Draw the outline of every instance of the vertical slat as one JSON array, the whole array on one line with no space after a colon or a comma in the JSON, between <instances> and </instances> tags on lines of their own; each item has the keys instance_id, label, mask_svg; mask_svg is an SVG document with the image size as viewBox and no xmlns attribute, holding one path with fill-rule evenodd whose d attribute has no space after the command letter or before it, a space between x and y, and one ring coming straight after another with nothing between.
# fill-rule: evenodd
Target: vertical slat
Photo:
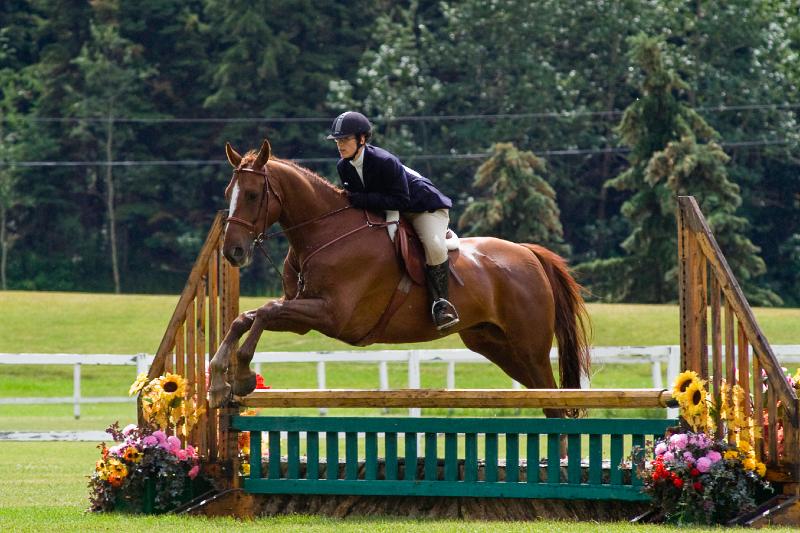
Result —
<instances>
[{"instance_id":1,"label":"vertical slat","mask_svg":"<svg viewBox=\"0 0 800 533\"><path fill-rule=\"evenodd\" d=\"M218 327L219 321L218 317L219 299L219 278L218 263L220 259L218 248L209 260L208 271L208 337L209 353L212 357L216 352L218 345Z\"/></svg>"},{"instance_id":2,"label":"vertical slat","mask_svg":"<svg viewBox=\"0 0 800 533\"><path fill-rule=\"evenodd\" d=\"M527 433L526 452L526 475L528 483L539 483L540 466L540 435L535 433Z\"/></svg>"},{"instance_id":3,"label":"vertical slat","mask_svg":"<svg viewBox=\"0 0 800 533\"><path fill-rule=\"evenodd\" d=\"M770 387L767 392L768 426L768 441L769 463L774 466L778 464L778 455L777 420L777 396L774 391L774 387ZM786 435L786 427L784 430ZM787 445L785 441L783 445Z\"/></svg>"},{"instance_id":4,"label":"vertical slat","mask_svg":"<svg viewBox=\"0 0 800 533\"><path fill-rule=\"evenodd\" d=\"M417 434L414 432L408 432L404 434L405 448L405 465L404 480L415 480L417 476L417 466L418 462L417 455Z\"/></svg>"},{"instance_id":5,"label":"vertical slat","mask_svg":"<svg viewBox=\"0 0 800 533\"><path fill-rule=\"evenodd\" d=\"M262 447L262 435L260 431L250 431L250 479L260 479L262 476L262 465L261 461L262 453L261 451Z\"/></svg>"},{"instance_id":6,"label":"vertical slat","mask_svg":"<svg viewBox=\"0 0 800 533\"><path fill-rule=\"evenodd\" d=\"M198 343L196 355L192 362L194 377L194 385L193 390L196 400L196 406L203 409L204 413L198 417L198 421L192 434L192 439L200 451L201 455L205 456L207 448L207 416L206 412L208 409L206 395L206 377L205 373L206 365L206 305L205 292L207 287L206 278L201 283L196 300L197 304L198 330Z\"/></svg>"},{"instance_id":7,"label":"vertical slat","mask_svg":"<svg viewBox=\"0 0 800 533\"><path fill-rule=\"evenodd\" d=\"M281 476L281 459L280 436L280 431L268 431L268 441L269 455L268 462L269 464L268 479L279 479Z\"/></svg>"},{"instance_id":8,"label":"vertical slat","mask_svg":"<svg viewBox=\"0 0 800 533\"><path fill-rule=\"evenodd\" d=\"M424 479L428 481L435 481L437 478L437 434L432 432L425 432L425 439L424 462Z\"/></svg>"},{"instance_id":9,"label":"vertical slat","mask_svg":"<svg viewBox=\"0 0 800 533\"><path fill-rule=\"evenodd\" d=\"M206 287L205 276L198 281L198 286L195 298L196 312L196 328L195 335L197 339L197 343L194 352L188 354L187 359L188 397L193 400L197 400L196 406L200 407L200 399L197 394L200 377L197 370L199 365L199 360L205 356L205 293ZM199 446L201 432L199 426L195 425L189 437L190 442L195 446Z\"/></svg>"},{"instance_id":10,"label":"vertical slat","mask_svg":"<svg viewBox=\"0 0 800 533\"><path fill-rule=\"evenodd\" d=\"M600 486L602 483L602 463L603 459L602 452L602 435L596 434L591 434L589 437L589 484L595 486Z\"/></svg>"},{"instance_id":11,"label":"vertical slat","mask_svg":"<svg viewBox=\"0 0 800 533\"><path fill-rule=\"evenodd\" d=\"M567 473L568 483L572 485L578 485L581 481L581 434L569 434L567 438L568 442L568 462Z\"/></svg>"},{"instance_id":12,"label":"vertical slat","mask_svg":"<svg viewBox=\"0 0 800 533\"><path fill-rule=\"evenodd\" d=\"M477 450L477 433L465 433L465 455L464 478L464 482L476 482L478 479L478 463L477 459L478 455Z\"/></svg>"},{"instance_id":13,"label":"vertical slat","mask_svg":"<svg viewBox=\"0 0 800 533\"><path fill-rule=\"evenodd\" d=\"M339 447L338 432L326 432L326 478L329 480L333 480L338 479L339 473Z\"/></svg>"},{"instance_id":14,"label":"vertical slat","mask_svg":"<svg viewBox=\"0 0 800 533\"><path fill-rule=\"evenodd\" d=\"M398 474L397 436L397 433L393 432L387 432L385 435L385 480L395 480L399 479Z\"/></svg>"},{"instance_id":15,"label":"vertical slat","mask_svg":"<svg viewBox=\"0 0 800 533\"><path fill-rule=\"evenodd\" d=\"M556 484L560 483L560 434L547 434L547 480L548 484Z\"/></svg>"},{"instance_id":16,"label":"vertical slat","mask_svg":"<svg viewBox=\"0 0 800 533\"><path fill-rule=\"evenodd\" d=\"M185 322L181 322L176 330L175 339L174 355L168 354L164 363L164 374L174 372L175 366L174 362L175 360L183 357L184 352L185 330Z\"/></svg>"},{"instance_id":17,"label":"vertical slat","mask_svg":"<svg viewBox=\"0 0 800 533\"><path fill-rule=\"evenodd\" d=\"M306 435L307 457L307 467L306 478L310 480L315 480L319 479L319 434L315 431L309 431Z\"/></svg>"},{"instance_id":18,"label":"vertical slat","mask_svg":"<svg viewBox=\"0 0 800 533\"><path fill-rule=\"evenodd\" d=\"M299 479L300 475L300 460L299 431L290 431L287 435L287 479Z\"/></svg>"},{"instance_id":19,"label":"vertical slat","mask_svg":"<svg viewBox=\"0 0 800 533\"><path fill-rule=\"evenodd\" d=\"M720 289L716 276L711 274L711 298L712 360L713 374L712 378L713 390L712 394L716 405L721 405L722 367L722 353L720 293ZM714 410L713 416L716 428L715 435L717 439L722 438L722 433L723 429L719 410Z\"/></svg>"},{"instance_id":20,"label":"vertical slat","mask_svg":"<svg viewBox=\"0 0 800 533\"><path fill-rule=\"evenodd\" d=\"M196 329L196 302L193 301L188 307L185 325L186 339L185 356L176 358L176 373L184 377L187 377L186 366L186 360L194 356L196 349L195 337Z\"/></svg>"},{"instance_id":21,"label":"vertical slat","mask_svg":"<svg viewBox=\"0 0 800 533\"><path fill-rule=\"evenodd\" d=\"M345 433L345 479L350 480L356 480L358 476L358 433L350 431Z\"/></svg>"},{"instance_id":22,"label":"vertical slat","mask_svg":"<svg viewBox=\"0 0 800 533\"><path fill-rule=\"evenodd\" d=\"M754 433L754 449L758 460L763 461L764 455L763 430L764 425L763 414L763 399L764 393L763 386L763 382L761 378L762 372L758 357L754 354L752 361L754 386L753 387L753 400L754 404L753 423L756 430Z\"/></svg>"},{"instance_id":23,"label":"vertical slat","mask_svg":"<svg viewBox=\"0 0 800 533\"><path fill-rule=\"evenodd\" d=\"M709 376L708 335L708 322L707 318L708 296L708 262L705 255L701 253L698 268L699 284L697 297L698 297L699 306L697 310L698 329L699 365L699 374L702 379L708 380Z\"/></svg>"},{"instance_id":24,"label":"vertical slat","mask_svg":"<svg viewBox=\"0 0 800 533\"><path fill-rule=\"evenodd\" d=\"M752 413L750 402L750 390L751 392L749 371L750 367L749 360L749 346L744 328L740 320L738 323L738 364L737 364L739 384L743 390L744 398L743 413L746 419L751 417ZM751 433L749 429L745 427L741 429L740 436L750 443L751 440Z\"/></svg>"},{"instance_id":25,"label":"vertical slat","mask_svg":"<svg viewBox=\"0 0 800 533\"><path fill-rule=\"evenodd\" d=\"M623 435L615 434L611 435L610 474L610 485L622 485L622 472L619 467L623 456Z\"/></svg>"},{"instance_id":26,"label":"vertical slat","mask_svg":"<svg viewBox=\"0 0 800 533\"><path fill-rule=\"evenodd\" d=\"M365 480L377 480L378 455L377 434L374 432L368 432L365 436Z\"/></svg>"},{"instance_id":27,"label":"vertical slat","mask_svg":"<svg viewBox=\"0 0 800 533\"><path fill-rule=\"evenodd\" d=\"M701 339L701 329L704 322L705 304L705 284L702 277L705 272L705 259L695 236L689 229L685 227L681 238L683 246L681 272L682 270L681 297L681 346L682 368L686 370L694 370L700 374L704 373L701 368L700 360L702 352L701 344L705 344L705 339Z\"/></svg>"},{"instance_id":28,"label":"vertical slat","mask_svg":"<svg viewBox=\"0 0 800 533\"><path fill-rule=\"evenodd\" d=\"M733 387L736 383L735 343L734 311L726 298L725 305L725 353L726 381L728 386L727 403L729 406L733 406ZM729 444L735 444L735 433L731 423L728 420L728 440Z\"/></svg>"},{"instance_id":29,"label":"vertical slat","mask_svg":"<svg viewBox=\"0 0 800 533\"><path fill-rule=\"evenodd\" d=\"M485 436L485 482L496 482L498 478L498 437L497 433L487 433Z\"/></svg>"},{"instance_id":30,"label":"vertical slat","mask_svg":"<svg viewBox=\"0 0 800 533\"><path fill-rule=\"evenodd\" d=\"M519 482L519 435L515 433L506 434L506 481L511 482Z\"/></svg>"},{"instance_id":31,"label":"vertical slat","mask_svg":"<svg viewBox=\"0 0 800 533\"><path fill-rule=\"evenodd\" d=\"M444 478L447 481L457 481L458 477L457 435L456 433L445 433L445 455Z\"/></svg>"}]
</instances>

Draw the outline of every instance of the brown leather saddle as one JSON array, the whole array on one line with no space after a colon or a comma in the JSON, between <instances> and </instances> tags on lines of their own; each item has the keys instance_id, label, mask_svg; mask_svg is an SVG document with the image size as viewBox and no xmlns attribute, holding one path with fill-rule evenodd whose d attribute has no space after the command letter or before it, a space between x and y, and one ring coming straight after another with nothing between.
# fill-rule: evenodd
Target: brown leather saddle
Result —
<instances>
[{"instance_id":1,"label":"brown leather saddle","mask_svg":"<svg viewBox=\"0 0 800 533\"><path fill-rule=\"evenodd\" d=\"M402 269L415 284L425 286L426 284L425 269L426 265L424 250L423 246L412 225L401 215L394 241L396 253ZM463 282L454 269L455 260L458 254L458 250L447 252L450 259L450 272L459 284L463 286Z\"/></svg>"}]
</instances>

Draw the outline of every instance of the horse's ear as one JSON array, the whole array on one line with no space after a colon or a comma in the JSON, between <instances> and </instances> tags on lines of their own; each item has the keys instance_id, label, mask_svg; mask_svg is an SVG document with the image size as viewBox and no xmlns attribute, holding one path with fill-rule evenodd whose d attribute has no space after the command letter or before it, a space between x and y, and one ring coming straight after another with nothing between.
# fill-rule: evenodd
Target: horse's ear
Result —
<instances>
[{"instance_id":1,"label":"horse's ear","mask_svg":"<svg viewBox=\"0 0 800 533\"><path fill-rule=\"evenodd\" d=\"M230 163L234 168L238 168L242 160L242 156L234 150L230 143L226 142L225 149L227 158Z\"/></svg>"},{"instance_id":2,"label":"horse's ear","mask_svg":"<svg viewBox=\"0 0 800 533\"><path fill-rule=\"evenodd\" d=\"M264 140L252 168L261 170L260 169L266 164L270 157L271 153L271 147L269 142L266 138Z\"/></svg>"}]
</instances>

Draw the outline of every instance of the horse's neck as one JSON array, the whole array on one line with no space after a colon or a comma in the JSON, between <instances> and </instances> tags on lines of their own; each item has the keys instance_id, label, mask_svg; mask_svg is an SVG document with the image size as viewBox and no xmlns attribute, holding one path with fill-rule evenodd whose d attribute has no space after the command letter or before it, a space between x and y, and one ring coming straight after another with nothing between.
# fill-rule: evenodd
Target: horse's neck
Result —
<instances>
[{"instance_id":1,"label":"horse's neck","mask_svg":"<svg viewBox=\"0 0 800 533\"><path fill-rule=\"evenodd\" d=\"M319 224L312 222L316 219L324 219L325 215L332 213L346 206L347 202L346 198L332 187L313 175L304 175L301 170L280 161L275 161L275 174L278 178L278 182L282 208L278 222L285 231L302 224L309 223L306 227L299 228L295 231L287 231L287 237L294 250L302 250L306 244L310 244L318 239L319 228L334 226L335 222L329 221Z\"/></svg>"}]
</instances>

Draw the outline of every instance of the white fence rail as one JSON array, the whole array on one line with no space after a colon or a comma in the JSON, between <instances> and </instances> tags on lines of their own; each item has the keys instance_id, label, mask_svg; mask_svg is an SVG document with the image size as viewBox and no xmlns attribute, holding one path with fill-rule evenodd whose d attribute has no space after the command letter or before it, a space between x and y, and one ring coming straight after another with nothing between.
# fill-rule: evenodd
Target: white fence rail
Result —
<instances>
[{"instance_id":1,"label":"white fence rail","mask_svg":"<svg viewBox=\"0 0 800 533\"><path fill-rule=\"evenodd\" d=\"M481 355L466 349L441 349L433 350L336 351L332 352L257 352L253 359L257 372L261 372L261 365L267 363L317 363L317 385L320 390L326 388L326 364L343 362L378 363L378 385L380 389L389 389L388 362L403 363L408 367L408 388L420 388L421 363L444 363L448 364L445 388L455 388L455 363L490 363ZM136 366L136 373L146 372L154 356L142 353L134 355L94 354L38 354L26 353L16 354L0 353L0 365L73 365L73 395L69 397L0 397L0 405L17 404L73 404L73 413L76 419L80 417L80 404L85 403L115 403L132 402L133 398L125 396L111 397L81 396L81 366L97 365ZM651 365L652 387L665 388L661 364L666 364L667 385L673 383L679 372L680 366L679 345L663 346L627 347L595 347L591 349L592 364L647 364ZM774 345L773 350L782 364L800 363L800 345ZM557 351L554 347L550 355L552 361L557 362ZM419 416L419 409L410 409L411 416ZM667 416L677 415L672 409ZM518 383L512 381L512 386L521 387ZM588 380L583 387L589 388Z\"/></svg>"}]
</instances>

